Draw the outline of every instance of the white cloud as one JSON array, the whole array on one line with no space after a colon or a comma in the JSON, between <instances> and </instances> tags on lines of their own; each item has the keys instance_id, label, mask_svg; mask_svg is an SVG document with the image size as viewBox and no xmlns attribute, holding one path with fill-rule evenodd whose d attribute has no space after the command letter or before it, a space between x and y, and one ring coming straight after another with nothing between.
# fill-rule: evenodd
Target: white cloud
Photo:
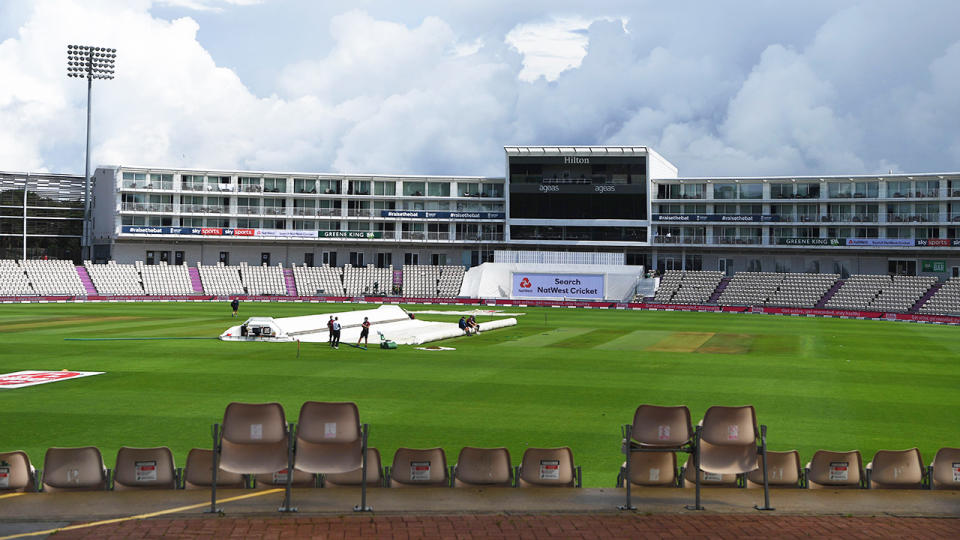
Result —
<instances>
[{"instance_id":1,"label":"white cloud","mask_svg":"<svg viewBox=\"0 0 960 540\"><path fill-rule=\"evenodd\" d=\"M85 95L82 82L65 78L65 45L71 41L117 47L117 79L94 82L94 163L389 173L502 174L504 144L647 144L691 175L857 173L889 170L956 170L960 161L960 138L953 121L960 112L960 44L948 22L960 16L960 4L930 2L924 10L885 0L867 3L814 0L802 6L759 7L729 3L635 7L630 3L597 4L565 17L534 9L506 10L495 31L472 26L470 13L430 15L455 8L449 4L425 5L422 17L377 0L364 4L367 9L316 15L316 39L297 52L295 64L278 54L271 81L258 96L237 73L251 73L249 64L230 69L211 52L230 48L229 42L206 45L204 39L243 39L257 28L201 30L203 25L231 24L231 17L160 18L151 14L155 1L53 0L0 5L0 20L17 31L0 44L0 75L15 84L0 84L0 169L82 171ZM279 17L272 24L294 17L286 3L257 15ZM169 0L204 7L227 7L230 0ZM263 39L283 43L283 35L265 35Z\"/></svg>"}]
</instances>

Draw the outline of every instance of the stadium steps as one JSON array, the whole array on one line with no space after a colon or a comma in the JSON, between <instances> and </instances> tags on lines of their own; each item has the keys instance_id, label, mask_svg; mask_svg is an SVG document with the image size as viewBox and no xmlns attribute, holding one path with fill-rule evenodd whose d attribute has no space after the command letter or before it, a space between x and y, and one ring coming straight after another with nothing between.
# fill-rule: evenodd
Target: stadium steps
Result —
<instances>
[{"instance_id":1,"label":"stadium steps","mask_svg":"<svg viewBox=\"0 0 960 540\"><path fill-rule=\"evenodd\" d=\"M202 282L200 277L199 268L195 267L188 267L188 271L190 279L194 292L203 294L203 287Z\"/></svg>"},{"instance_id":2,"label":"stadium steps","mask_svg":"<svg viewBox=\"0 0 960 540\"><path fill-rule=\"evenodd\" d=\"M288 268L284 268L283 271L284 282L286 287L286 291L288 296L297 296L297 292L293 270Z\"/></svg>"},{"instance_id":3,"label":"stadium steps","mask_svg":"<svg viewBox=\"0 0 960 540\"><path fill-rule=\"evenodd\" d=\"M706 304L717 304L720 297L722 293L731 282L732 278L722 278L716 289L708 300Z\"/></svg>"},{"instance_id":4,"label":"stadium steps","mask_svg":"<svg viewBox=\"0 0 960 540\"><path fill-rule=\"evenodd\" d=\"M938 281L931 286L924 294L912 307L908 309L908 313L917 313L922 306L938 291L942 288L945 282Z\"/></svg>"},{"instance_id":5,"label":"stadium steps","mask_svg":"<svg viewBox=\"0 0 960 540\"><path fill-rule=\"evenodd\" d=\"M816 309L823 309L825 305L837 292L841 288L845 282L844 280L838 280L824 295L817 303L815 306Z\"/></svg>"},{"instance_id":6,"label":"stadium steps","mask_svg":"<svg viewBox=\"0 0 960 540\"><path fill-rule=\"evenodd\" d=\"M75 266L76 270L78 274L80 280L84 287L86 291L87 296L94 296L99 295L86 269L82 266Z\"/></svg>"}]
</instances>

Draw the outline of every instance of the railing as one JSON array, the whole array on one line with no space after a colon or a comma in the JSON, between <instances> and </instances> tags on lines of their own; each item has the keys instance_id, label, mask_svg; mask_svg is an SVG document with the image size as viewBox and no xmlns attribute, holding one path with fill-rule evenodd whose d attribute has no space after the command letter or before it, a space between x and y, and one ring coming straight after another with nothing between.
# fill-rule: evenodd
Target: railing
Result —
<instances>
[{"instance_id":1,"label":"railing","mask_svg":"<svg viewBox=\"0 0 960 540\"><path fill-rule=\"evenodd\" d=\"M287 215L285 207L263 207L263 215Z\"/></svg>"},{"instance_id":2,"label":"railing","mask_svg":"<svg viewBox=\"0 0 960 540\"><path fill-rule=\"evenodd\" d=\"M706 236L684 236L680 237L674 236L665 236L662 235L654 237L654 243L661 244L706 244Z\"/></svg>"},{"instance_id":3,"label":"railing","mask_svg":"<svg viewBox=\"0 0 960 540\"><path fill-rule=\"evenodd\" d=\"M425 232L411 232L405 231L401 233L401 239L406 240L421 240L425 239Z\"/></svg>"},{"instance_id":4,"label":"railing","mask_svg":"<svg viewBox=\"0 0 960 540\"><path fill-rule=\"evenodd\" d=\"M239 190L241 192L251 193L254 192L258 193L263 191L263 187L259 185L249 184L241 184Z\"/></svg>"},{"instance_id":5,"label":"railing","mask_svg":"<svg viewBox=\"0 0 960 540\"><path fill-rule=\"evenodd\" d=\"M295 207L291 210L293 211L293 215L298 216L317 216L317 209L309 207Z\"/></svg>"},{"instance_id":6,"label":"railing","mask_svg":"<svg viewBox=\"0 0 960 540\"><path fill-rule=\"evenodd\" d=\"M237 206L237 214L256 215L261 215L262 211L261 207L257 206Z\"/></svg>"},{"instance_id":7,"label":"railing","mask_svg":"<svg viewBox=\"0 0 960 540\"><path fill-rule=\"evenodd\" d=\"M321 216L342 216L341 209L337 208L329 209L331 208L318 208L316 215Z\"/></svg>"},{"instance_id":8,"label":"railing","mask_svg":"<svg viewBox=\"0 0 960 540\"><path fill-rule=\"evenodd\" d=\"M122 211L156 212L173 212L173 204L167 203L122 203Z\"/></svg>"},{"instance_id":9,"label":"railing","mask_svg":"<svg viewBox=\"0 0 960 540\"><path fill-rule=\"evenodd\" d=\"M887 214L887 223L905 223L928 222L937 222L941 220L939 213L922 213L920 214L907 215L899 214Z\"/></svg>"},{"instance_id":10,"label":"railing","mask_svg":"<svg viewBox=\"0 0 960 540\"><path fill-rule=\"evenodd\" d=\"M140 189L163 190L173 190L173 182L167 182L155 183L143 181L123 181L122 186L125 189Z\"/></svg>"},{"instance_id":11,"label":"railing","mask_svg":"<svg viewBox=\"0 0 960 540\"><path fill-rule=\"evenodd\" d=\"M373 210L369 209L347 209L347 216L354 216L371 217L374 215Z\"/></svg>"}]
</instances>

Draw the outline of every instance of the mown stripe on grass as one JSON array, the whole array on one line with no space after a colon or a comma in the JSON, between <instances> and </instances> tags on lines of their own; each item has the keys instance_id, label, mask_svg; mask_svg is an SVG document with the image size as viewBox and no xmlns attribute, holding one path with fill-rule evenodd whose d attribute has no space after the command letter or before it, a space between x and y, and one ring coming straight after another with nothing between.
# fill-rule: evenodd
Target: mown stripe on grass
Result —
<instances>
[{"instance_id":1,"label":"mown stripe on grass","mask_svg":"<svg viewBox=\"0 0 960 540\"><path fill-rule=\"evenodd\" d=\"M595 329L577 336L553 343L550 347L580 349L590 349L606 343L629 333L630 329L616 328L609 328L607 329Z\"/></svg>"},{"instance_id":2,"label":"mown stripe on grass","mask_svg":"<svg viewBox=\"0 0 960 540\"><path fill-rule=\"evenodd\" d=\"M668 352L680 352L687 353L696 351L701 346L709 340L715 334L712 332L674 332L660 340L652 346L647 347L647 351Z\"/></svg>"}]
</instances>

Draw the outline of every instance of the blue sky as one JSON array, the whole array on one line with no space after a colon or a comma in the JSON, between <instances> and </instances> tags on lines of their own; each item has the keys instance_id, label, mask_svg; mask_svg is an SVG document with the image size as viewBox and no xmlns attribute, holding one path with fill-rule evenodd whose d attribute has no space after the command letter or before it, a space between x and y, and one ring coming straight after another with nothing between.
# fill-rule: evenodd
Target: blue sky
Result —
<instances>
[{"instance_id":1,"label":"blue sky","mask_svg":"<svg viewBox=\"0 0 960 540\"><path fill-rule=\"evenodd\" d=\"M539 2L232 0L1 0L0 9L0 170L82 172L85 104L84 83L65 77L66 44L81 43L118 48L116 80L95 82L93 163L363 173L503 175L502 145L649 145L691 176L838 174L960 171L960 38L953 27L960 18L960 3L949 1L670 2L645 1Z\"/></svg>"}]
</instances>

